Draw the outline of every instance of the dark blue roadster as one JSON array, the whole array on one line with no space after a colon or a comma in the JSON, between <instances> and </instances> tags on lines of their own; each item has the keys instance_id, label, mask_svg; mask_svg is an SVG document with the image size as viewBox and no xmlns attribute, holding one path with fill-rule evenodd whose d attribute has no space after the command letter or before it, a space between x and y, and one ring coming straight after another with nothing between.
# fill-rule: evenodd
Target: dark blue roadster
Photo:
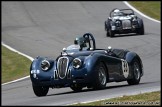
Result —
<instances>
[{"instance_id":1,"label":"dark blue roadster","mask_svg":"<svg viewBox=\"0 0 162 107\"><path fill-rule=\"evenodd\" d=\"M46 96L48 92L49 88L53 88L70 87L72 90L77 91L81 91L83 87L91 88L96 89L102 89L106 87L106 83L111 82L116 82L127 81L129 85L139 84L140 80L143 75L143 65L140 57L135 52L131 52L127 50L121 49L114 49L110 47L107 48L109 49L97 49L96 47L95 40L92 34L91 33L87 33L82 36L78 37L74 40L74 44L66 48L63 48L63 50L59 56L54 60L46 57L36 57L32 63L30 69L30 77L32 82L33 90L36 96Z\"/></svg>"}]
</instances>

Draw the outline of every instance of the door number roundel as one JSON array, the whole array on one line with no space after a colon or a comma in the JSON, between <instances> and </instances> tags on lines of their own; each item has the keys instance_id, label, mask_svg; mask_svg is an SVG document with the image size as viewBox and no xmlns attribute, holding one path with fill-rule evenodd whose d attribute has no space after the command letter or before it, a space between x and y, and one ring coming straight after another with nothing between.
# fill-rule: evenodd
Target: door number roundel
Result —
<instances>
[{"instance_id":1,"label":"door number roundel","mask_svg":"<svg viewBox=\"0 0 162 107\"><path fill-rule=\"evenodd\" d=\"M128 62L126 60L122 59L121 58L122 64L122 69L124 77L127 78L129 74L129 69Z\"/></svg>"}]
</instances>

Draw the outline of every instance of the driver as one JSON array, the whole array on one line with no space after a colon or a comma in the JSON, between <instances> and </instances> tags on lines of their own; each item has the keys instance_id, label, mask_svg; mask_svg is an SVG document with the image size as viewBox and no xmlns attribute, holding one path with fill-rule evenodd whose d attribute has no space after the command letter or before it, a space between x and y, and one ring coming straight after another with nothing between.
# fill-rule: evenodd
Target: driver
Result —
<instances>
[{"instance_id":1,"label":"driver","mask_svg":"<svg viewBox=\"0 0 162 107\"><path fill-rule=\"evenodd\" d=\"M122 13L119 9L116 9L112 12L114 12L114 16L122 16L123 15L123 11Z\"/></svg>"},{"instance_id":2,"label":"driver","mask_svg":"<svg viewBox=\"0 0 162 107\"><path fill-rule=\"evenodd\" d=\"M77 37L74 41L75 46L76 45L79 45L80 46L80 50L81 50L85 47L87 47L86 43L86 39L83 37Z\"/></svg>"}]
</instances>

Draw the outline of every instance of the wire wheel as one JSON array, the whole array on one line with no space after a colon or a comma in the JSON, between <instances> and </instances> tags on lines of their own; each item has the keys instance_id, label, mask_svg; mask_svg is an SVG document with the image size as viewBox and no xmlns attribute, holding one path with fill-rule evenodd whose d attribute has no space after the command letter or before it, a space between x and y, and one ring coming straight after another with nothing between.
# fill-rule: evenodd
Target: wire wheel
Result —
<instances>
[{"instance_id":1,"label":"wire wheel","mask_svg":"<svg viewBox=\"0 0 162 107\"><path fill-rule=\"evenodd\" d=\"M105 70L102 65L99 69L99 74L98 72L99 76L98 74L99 78L99 81L101 85L105 85L106 83L106 75Z\"/></svg>"},{"instance_id":2,"label":"wire wheel","mask_svg":"<svg viewBox=\"0 0 162 107\"><path fill-rule=\"evenodd\" d=\"M132 85L139 84L141 77L141 69L143 68L140 68L140 65L138 60L134 60L133 65L133 67L131 68L133 72L132 75L132 79L128 79L127 81L129 85Z\"/></svg>"},{"instance_id":3,"label":"wire wheel","mask_svg":"<svg viewBox=\"0 0 162 107\"><path fill-rule=\"evenodd\" d=\"M135 62L134 65L134 75L137 81L138 79L139 81L140 75L140 68L137 62Z\"/></svg>"},{"instance_id":4,"label":"wire wheel","mask_svg":"<svg viewBox=\"0 0 162 107\"><path fill-rule=\"evenodd\" d=\"M106 69L104 63L100 62L96 67L95 69L96 77L95 75L95 80L93 84L93 88L96 89L102 89L106 87L107 80L107 76Z\"/></svg>"}]
</instances>

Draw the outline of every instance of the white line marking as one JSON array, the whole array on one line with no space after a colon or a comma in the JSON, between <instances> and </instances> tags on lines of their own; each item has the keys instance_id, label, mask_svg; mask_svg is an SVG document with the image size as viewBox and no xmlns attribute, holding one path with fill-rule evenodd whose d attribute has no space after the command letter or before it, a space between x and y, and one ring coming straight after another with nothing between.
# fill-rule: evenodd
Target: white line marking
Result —
<instances>
[{"instance_id":1,"label":"white line marking","mask_svg":"<svg viewBox=\"0 0 162 107\"><path fill-rule=\"evenodd\" d=\"M124 1L123 1L127 6L135 11L142 16L156 22L161 23L161 21L156 20L144 14L129 4L128 2Z\"/></svg>"},{"instance_id":2,"label":"white line marking","mask_svg":"<svg viewBox=\"0 0 162 107\"><path fill-rule=\"evenodd\" d=\"M1 43L2 45L10 50L19 54L31 60L32 61L35 59L25 54L20 52L15 49L14 49L11 47L7 45L2 42ZM4 85L8 84L22 80L30 77L31 76L25 76L27 77L23 77L19 79L15 80L5 83L4 83L0 85Z\"/></svg>"},{"instance_id":3,"label":"white line marking","mask_svg":"<svg viewBox=\"0 0 162 107\"><path fill-rule=\"evenodd\" d=\"M2 42L2 45L9 49L10 50L19 54L26 57L32 61L35 59L25 54L20 52L15 49L14 49L11 47L7 45Z\"/></svg>"},{"instance_id":4,"label":"white line marking","mask_svg":"<svg viewBox=\"0 0 162 107\"><path fill-rule=\"evenodd\" d=\"M4 85L12 83L17 82L24 79L31 77L29 76L25 76L27 77L23 77L19 79L8 82L2 84L0 85Z\"/></svg>"}]
</instances>

